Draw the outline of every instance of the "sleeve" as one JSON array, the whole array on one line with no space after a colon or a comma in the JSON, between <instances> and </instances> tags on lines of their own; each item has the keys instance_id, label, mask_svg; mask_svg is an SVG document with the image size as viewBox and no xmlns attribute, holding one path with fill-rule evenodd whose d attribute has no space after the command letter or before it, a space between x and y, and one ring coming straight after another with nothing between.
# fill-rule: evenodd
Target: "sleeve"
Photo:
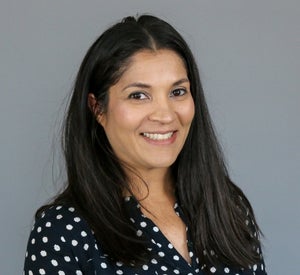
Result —
<instances>
[{"instance_id":1,"label":"sleeve","mask_svg":"<svg viewBox=\"0 0 300 275\"><path fill-rule=\"evenodd\" d=\"M257 240L259 244L257 245L259 246L254 246L253 248L258 255L260 259L257 263L251 266L249 266L249 269L253 275L267 275L265 264L263 256L262 248L261 247L260 236L259 232L256 227L253 220L251 218L249 214L249 210L247 208L246 214L246 218L245 222L246 224L250 229L253 233L251 237Z\"/></svg>"},{"instance_id":2,"label":"sleeve","mask_svg":"<svg viewBox=\"0 0 300 275\"><path fill-rule=\"evenodd\" d=\"M28 241L24 267L24 274L57 274L61 275L66 274L74 274L78 275L84 273L84 266L87 261L89 256L85 248L89 246L87 230L84 230L81 219L72 213L75 209L71 208L62 211L61 207L57 206L50 209L43 213L42 217L36 220L36 222L32 230Z\"/></svg>"}]
</instances>

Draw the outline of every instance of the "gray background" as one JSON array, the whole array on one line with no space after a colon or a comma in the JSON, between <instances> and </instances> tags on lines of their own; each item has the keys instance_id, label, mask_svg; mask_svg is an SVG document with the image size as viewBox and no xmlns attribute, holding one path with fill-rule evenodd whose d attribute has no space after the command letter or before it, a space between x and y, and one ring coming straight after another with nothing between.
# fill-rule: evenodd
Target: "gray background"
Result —
<instances>
[{"instance_id":1,"label":"gray background","mask_svg":"<svg viewBox=\"0 0 300 275\"><path fill-rule=\"evenodd\" d=\"M85 52L93 41L103 30L123 16L147 12L160 16L175 26L188 41L197 59L211 112L228 160L228 164L232 177L245 192L252 203L265 237L264 244L265 259L270 274L298 274L300 222L299 218L300 141L300 93L299 89L300 1L281 1L177 1L173 0L155 1L20 1L2 1L0 5L0 83L1 87L0 116L0 170L1 195L0 200L1 226L0 231L0 274L21 274L28 235L31 227L34 211L57 191L60 185L59 173L58 131L66 102L65 98L70 90L79 65ZM56 164L52 167L53 157Z\"/></svg>"}]
</instances>

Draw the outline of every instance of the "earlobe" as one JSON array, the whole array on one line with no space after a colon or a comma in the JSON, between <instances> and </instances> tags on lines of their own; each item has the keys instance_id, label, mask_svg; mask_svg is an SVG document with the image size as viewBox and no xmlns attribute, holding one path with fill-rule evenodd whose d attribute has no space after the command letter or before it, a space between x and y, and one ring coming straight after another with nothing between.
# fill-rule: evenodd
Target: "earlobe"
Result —
<instances>
[{"instance_id":1,"label":"earlobe","mask_svg":"<svg viewBox=\"0 0 300 275\"><path fill-rule=\"evenodd\" d=\"M98 105L100 104L98 104L94 94L93 93L89 93L88 96L88 106L91 111L94 115L97 115L97 112L100 110L96 110L100 108L99 107Z\"/></svg>"},{"instance_id":2,"label":"earlobe","mask_svg":"<svg viewBox=\"0 0 300 275\"><path fill-rule=\"evenodd\" d=\"M105 126L105 115L102 111L101 113L99 113L96 117L97 122L104 128Z\"/></svg>"},{"instance_id":3,"label":"earlobe","mask_svg":"<svg viewBox=\"0 0 300 275\"><path fill-rule=\"evenodd\" d=\"M105 116L100 104L99 103L96 98L94 94L93 93L89 93L88 96L88 106L91 111L94 115L98 123L104 127L105 120L104 118Z\"/></svg>"}]
</instances>

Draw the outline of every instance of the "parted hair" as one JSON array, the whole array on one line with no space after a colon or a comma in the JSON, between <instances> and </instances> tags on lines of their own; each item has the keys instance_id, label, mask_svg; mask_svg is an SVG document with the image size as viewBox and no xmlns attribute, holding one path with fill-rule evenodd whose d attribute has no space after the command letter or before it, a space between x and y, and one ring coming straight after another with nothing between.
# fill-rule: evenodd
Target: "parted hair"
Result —
<instances>
[{"instance_id":1,"label":"parted hair","mask_svg":"<svg viewBox=\"0 0 300 275\"><path fill-rule=\"evenodd\" d=\"M115 261L121 261L126 264L137 265L147 262L150 256L143 239L136 235L136 231L129 219L124 207L124 189L131 193L129 182L122 164L112 150L103 128L97 121L88 103L88 94L93 93L101 109L105 112L109 99L108 92L110 87L118 81L130 63L132 56L142 50L155 51L161 49L167 49L175 52L181 57L185 64L195 106L195 114L184 146L172 167L177 199L186 217L186 222L192 237L193 245L200 262L208 266L212 264L225 264L241 267L247 267L251 264L258 262L260 242L259 235L260 231L255 219L251 205L243 193L230 179L224 162L224 158L214 130L205 99L196 63L190 48L180 34L167 22L151 15L143 15L139 17L127 17L109 28L94 42L84 57L75 81L69 106L65 117L62 143L67 173L67 181L64 190L58 194L51 204L70 204L76 207L89 224L104 251ZM44 206L37 212L38 216L48 206Z\"/></svg>"}]
</instances>

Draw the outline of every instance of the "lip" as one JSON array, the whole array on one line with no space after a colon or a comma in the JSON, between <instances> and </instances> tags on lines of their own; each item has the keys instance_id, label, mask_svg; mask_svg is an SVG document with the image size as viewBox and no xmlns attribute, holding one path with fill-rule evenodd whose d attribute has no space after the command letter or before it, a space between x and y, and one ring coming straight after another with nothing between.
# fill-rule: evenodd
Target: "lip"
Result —
<instances>
[{"instance_id":1,"label":"lip","mask_svg":"<svg viewBox=\"0 0 300 275\"><path fill-rule=\"evenodd\" d=\"M175 142L175 141L177 137L177 131L175 130L167 131L158 131L144 132L140 134L143 139L148 143L155 145L169 145ZM154 136L151 138L150 139L150 135L165 135L170 133L171 134L170 137L169 137L165 139L159 139L159 137L155 136Z\"/></svg>"}]
</instances>

